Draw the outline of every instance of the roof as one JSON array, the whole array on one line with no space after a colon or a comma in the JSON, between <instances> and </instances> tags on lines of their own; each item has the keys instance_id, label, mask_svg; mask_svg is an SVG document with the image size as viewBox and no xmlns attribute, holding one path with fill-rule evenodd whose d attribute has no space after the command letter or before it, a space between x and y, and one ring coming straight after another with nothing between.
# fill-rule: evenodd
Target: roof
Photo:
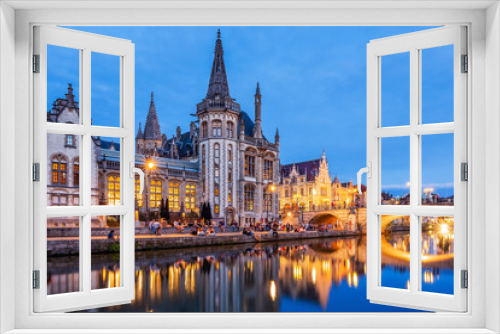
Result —
<instances>
[{"instance_id":1,"label":"roof","mask_svg":"<svg viewBox=\"0 0 500 334\"><path fill-rule=\"evenodd\" d=\"M243 121L245 130L244 132L245 136L254 138L252 137L254 137L253 131L254 132L255 123L247 113L241 110L240 115L240 122L238 122L237 132L239 135L240 129L240 123L242 119ZM263 134L263 138L267 141L268 141L266 137Z\"/></svg>"},{"instance_id":2,"label":"roof","mask_svg":"<svg viewBox=\"0 0 500 334\"><path fill-rule=\"evenodd\" d=\"M120 142L116 142L112 141L104 140L101 139L101 149L110 150L111 145L113 142L115 149L115 151L120 151Z\"/></svg>"},{"instance_id":3,"label":"roof","mask_svg":"<svg viewBox=\"0 0 500 334\"><path fill-rule=\"evenodd\" d=\"M315 159L313 160L296 163L281 165L280 173L282 178L289 176L294 165L300 175L305 175L307 171L307 180L314 180L315 174L321 163L321 159Z\"/></svg>"},{"instance_id":4,"label":"roof","mask_svg":"<svg viewBox=\"0 0 500 334\"><path fill-rule=\"evenodd\" d=\"M190 131L181 134L179 140L175 137L169 139L165 142L163 146L163 150L167 156L170 156L170 152L173 139L176 141L178 155L179 153L179 158L181 158L189 156L193 156L194 149Z\"/></svg>"}]
</instances>

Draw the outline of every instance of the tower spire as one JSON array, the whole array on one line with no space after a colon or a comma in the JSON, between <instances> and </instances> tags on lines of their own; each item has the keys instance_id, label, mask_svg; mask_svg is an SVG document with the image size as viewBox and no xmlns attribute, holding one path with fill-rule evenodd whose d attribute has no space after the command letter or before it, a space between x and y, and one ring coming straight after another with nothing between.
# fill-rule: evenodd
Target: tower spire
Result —
<instances>
[{"instance_id":1,"label":"tower spire","mask_svg":"<svg viewBox=\"0 0 500 334\"><path fill-rule=\"evenodd\" d=\"M151 98L150 105L148 113L144 130L144 138L147 139L159 140L161 144L162 137L158 117L156 111L155 103L154 98L154 94L155 93L151 92Z\"/></svg>"},{"instance_id":2,"label":"tower spire","mask_svg":"<svg viewBox=\"0 0 500 334\"><path fill-rule=\"evenodd\" d=\"M210 76L206 99L217 100L231 99L229 91L228 83L224 60L223 55L223 50L221 38L219 29L217 33L217 36L214 53L214 59Z\"/></svg>"},{"instance_id":3,"label":"tower spire","mask_svg":"<svg viewBox=\"0 0 500 334\"><path fill-rule=\"evenodd\" d=\"M255 116L254 137L257 138L263 138L262 131L261 110L261 96L259 84L257 81L257 86L255 96Z\"/></svg>"}]
</instances>

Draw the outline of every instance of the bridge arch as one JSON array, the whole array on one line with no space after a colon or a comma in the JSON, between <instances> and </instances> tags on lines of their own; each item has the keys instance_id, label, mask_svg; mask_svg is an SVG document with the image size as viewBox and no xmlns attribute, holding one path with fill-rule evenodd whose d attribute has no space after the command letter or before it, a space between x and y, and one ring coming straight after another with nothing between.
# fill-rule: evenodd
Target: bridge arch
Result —
<instances>
[{"instance_id":1,"label":"bridge arch","mask_svg":"<svg viewBox=\"0 0 500 334\"><path fill-rule=\"evenodd\" d=\"M340 228L340 222L339 217L331 213L318 213L313 217L309 220L308 224L313 225L326 225L331 224L335 229Z\"/></svg>"}]
</instances>

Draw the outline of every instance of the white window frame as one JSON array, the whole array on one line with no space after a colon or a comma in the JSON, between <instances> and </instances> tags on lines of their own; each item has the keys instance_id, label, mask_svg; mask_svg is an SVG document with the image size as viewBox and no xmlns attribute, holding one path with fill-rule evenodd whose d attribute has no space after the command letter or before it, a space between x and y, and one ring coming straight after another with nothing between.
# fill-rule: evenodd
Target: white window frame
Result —
<instances>
[{"instance_id":1,"label":"white window frame","mask_svg":"<svg viewBox=\"0 0 500 334\"><path fill-rule=\"evenodd\" d=\"M66 333L75 332L74 328L91 329L96 333L108 333L113 329L128 329L127 333L142 332L147 328L165 329L161 332L176 332L175 328L191 328L193 332L205 332L209 329L226 328L254 328L282 330L288 333L324 332L328 329L355 328L364 333L411 332L411 328L420 328L422 332L462 333L487 333L500 331L499 271L500 174L499 96L500 84L500 13L497 2L489 1L439 1L427 2L401 1L397 2L371 1L369 5L363 2L338 1L329 3L300 1L289 3L278 1L271 2L209 3L173 2L155 3L91 1L73 2L25 2L9 1L0 4L0 66L2 73L0 80L1 107L0 122L0 205L1 225L0 330L5 331L17 328L16 333L34 333L43 328ZM433 26L447 24L466 24L469 28L470 77L468 132L472 134L468 144L470 168L468 195L471 199L468 210L469 221L468 264L469 272L468 313L405 314L341 313L317 314L125 314L34 314L31 285L32 262L29 255L33 243L32 234L33 213L26 209L26 194L32 194L31 169L32 116L31 89L30 57L32 41L31 31L34 24L55 24L64 25L244 25L386 25ZM486 267L484 259L486 253L491 254L491 261ZM135 9L125 9L118 6L128 6ZM131 330L140 324L141 330ZM6 161L15 161L15 167Z\"/></svg>"},{"instance_id":2,"label":"white window frame","mask_svg":"<svg viewBox=\"0 0 500 334\"><path fill-rule=\"evenodd\" d=\"M467 291L461 288L461 270L467 270L466 234L467 220L467 182L461 180L461 163L467 163L467 135L466 126L467 104L467 73L461 73L461 56L467 54L466 27L458 26L442 27L370 41L367 47L367 159L371 174L367 181L368 192L367 207L367 269L367 296L370 301L388 305L407 305L414 308L428 310L466 311L467 307L466 303ZM421 247L421 219L425 216L435 216L454 217L455 221L454 225L453 294L440 294L421 291L422 268ZM453 45L453 54L452 58L454 97L454 122L422 124L421 82L424 75L421 70L422 50L447 45ZM422 182L422 135L454 134L453 157L454 206L426 206L421 204ZM382 229L381 220L384 215L408 216L410 223L410 245L418 245L410 248L410 289L400 289L385 287L381 285L381 237ZM384 127L382 121L381 99L382 95L382 65L384 56L404 53L409 52L409 95L410 105L408 110L410 121L408 125ZM409 153L410 205L381 205L382 179L382 142L384 138L409 138Z\"/></svg>"}]
</instances>

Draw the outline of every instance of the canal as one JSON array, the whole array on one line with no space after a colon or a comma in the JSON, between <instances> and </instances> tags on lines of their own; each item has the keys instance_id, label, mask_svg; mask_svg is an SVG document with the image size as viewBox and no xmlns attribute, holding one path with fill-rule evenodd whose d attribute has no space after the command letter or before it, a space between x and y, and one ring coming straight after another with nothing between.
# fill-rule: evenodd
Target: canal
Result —
<instances>
[{"instance_id":1,"label":"canal","mask_svg":"<svg viewBox=\"0 0 500 334\"><path fill-rule=\"evenodd\" d=\"M94 312L402 312L415 310L371 304L366 298L366 236L347 238L324 238L283 242L172 250L136 252L135 284L135 299L131 304L88 310ZM422 239L426 255L449 256L442 261L422 264L422 290L453 294L453 270L452 265L453 239L436 232L426 232ZM398 254L409 252L409 232L391 232L382 236L382 241L390 248L382 253L382 285L399 288L409 288L409 264ZM49 262L52 269L48 281L48 293L62 293L71 291L72 286L78 286L78 257L50 257ZM110 288L119 285L119 259L115 254L92 255L92 289Z\"/></svg>"}]
</instances>

